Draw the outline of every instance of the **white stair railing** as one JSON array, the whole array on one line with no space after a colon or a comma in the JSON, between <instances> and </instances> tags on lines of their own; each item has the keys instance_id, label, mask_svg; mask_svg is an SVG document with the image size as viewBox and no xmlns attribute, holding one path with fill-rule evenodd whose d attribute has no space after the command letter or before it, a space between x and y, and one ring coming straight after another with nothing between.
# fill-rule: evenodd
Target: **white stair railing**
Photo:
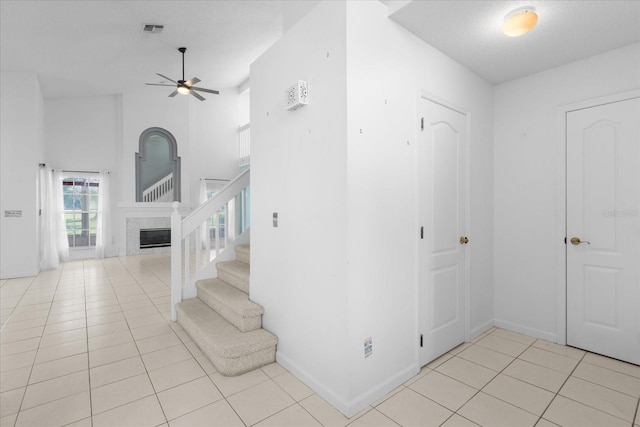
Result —
<instances>
[{"instance_id":1,"label":"white stair railing","mask_svg":"<svg viewBox=\"0 0 640 427\"><path fill-rule=\"evenodd\" d=\"M173 173L172 172L152 185L142 192L142 202L154 202L158 201L165 195L173 191L174 184Z\"/></svg>"},{"instance_id":2,"label":"white stair railing","mask_svg":"<svg viewBox=\"0 0 640 427\"><path fill-rule=\"evenodd\" d=\"M176 320L175 305L183 299L196 297L197 291L195 283L212 271L223 244L226 249L243 233L249 228L249 196L250 170L247 169L230 182L212 198L202 204L183 219L179 212L180 202L173 202L174 210L171 217L171 319ZM218 214L222 209L224 213L224 244L221 240L221 215ZM211 249L210 229L215 229L215 250ZM218 220L211 223L214 216ZM192 261L192 251L194 256Z\"/></svg>"}]
</instances>

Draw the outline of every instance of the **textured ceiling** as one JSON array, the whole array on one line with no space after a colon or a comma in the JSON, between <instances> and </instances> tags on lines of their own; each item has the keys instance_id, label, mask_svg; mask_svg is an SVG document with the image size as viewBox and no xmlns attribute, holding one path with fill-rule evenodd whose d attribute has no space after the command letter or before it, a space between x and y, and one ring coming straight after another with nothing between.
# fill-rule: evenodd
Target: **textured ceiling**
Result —
<instances>
[{"instance_id":1,"label":"textured ceiling","mask_svg":"<svg viewBox=\"0 0 640 427\"><path fill-rule=\"evenodd\" d=\"M179 46L187 46L185 78L196 76L202 80L199 86L221 90L237 86L248 78L250 64L282 35L283 23L289 28L316 0L165 1L145 0L128 1L0 0L0 63L3 71L36 71L45 98L122 93L133 88L142 88L144 83L162 81L154 73L158 72L175 79L182 75ZM640 0L628 1L603 0L573 1L395 0L383 0L393 12L391 17L427 42L493 83L502 82L640 41ZM538 27L521 38L508 38L500 32L503 16L514 8L523 5L535 5L540 17ZM144 23L165 24L165 30L159 35L142 34Z\"/></svg>"},{"instance_id":2,"label":"textured ceiling","mask_svg":"<svg viewBox=\"0 0 640 427\"><path fill-rule=\"evenodd\" d=\"M391 18L427 42L492 83L498 83L525 76L640 41L640 1L592 0L585 1L573 0L534 1L510 0L501 1L467 0L448 1L426 0L389 2L390 10L400 8L391 14ZM531 32L520 37L511 38L503 35L501 29L504 16L514 9L524 6L534 6L539 17L538 24Z\"/></svg>"},{"instance_id":3,"label":"textured ceiling","mask_svg":"<svg viewBox=\"0 0 640 427\"><path fill-rule=\"evenodd\" d=\"M282 1L276 1L57 1L15 1L1 0L0 5L0 58L3 71L36 71L45 97L54 97L122 93L126 88L141 87L144 82L158 82L162 79L153 73L159 72L176 80L182 73L179 47L186 46L185 65L186 79L196 76L202 80L199 86L215 89L237 86L248 78L250 64L282 35ZM141 33L144 23L165 25L164 31L157 35Z\"/></svg>"}]
</instances>

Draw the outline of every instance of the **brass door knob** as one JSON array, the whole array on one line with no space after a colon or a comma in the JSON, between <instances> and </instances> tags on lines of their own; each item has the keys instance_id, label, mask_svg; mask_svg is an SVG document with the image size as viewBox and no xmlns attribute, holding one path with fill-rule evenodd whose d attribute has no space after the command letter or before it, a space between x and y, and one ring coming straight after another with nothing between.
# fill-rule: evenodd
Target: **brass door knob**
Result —
<instances>
[{"instance_id":1,"label":"brass door knob","mask_svg":"<svg viewBox=\"0 0 640 427\"><path fill-rule=\"evenodd\" d=\"M582 240L578 237L572 237L570 240L571 244L575 245L586 244L590 244L590 242L588 241L580 241Z\"/></svg>"},{"instance_id":2,"label":"brass door knob","mask_svg":"<svg viewBox=\"0 0 640 427\"><path fill-rule=\"evenodd\" d=\"M460 242L460 244L466 244L470 241L469 240L466 236L461 236L459 240Z\"/></svg>"}]
</instances>

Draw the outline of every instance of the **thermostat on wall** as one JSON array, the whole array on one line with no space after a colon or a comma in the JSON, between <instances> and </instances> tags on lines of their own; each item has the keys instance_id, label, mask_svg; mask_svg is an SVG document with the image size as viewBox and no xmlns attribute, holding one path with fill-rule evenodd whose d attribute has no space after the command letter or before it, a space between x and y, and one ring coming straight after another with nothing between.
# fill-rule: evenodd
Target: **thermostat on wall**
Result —
<instances>
[{"instance_id":1,"label":"thermostat on wall","mask_svg":"<svg viewBox=\"0 0 640 427\"><path fill-rule=\"evenodd\" d=\"M285 109L290 111L295 110L303 106L308 104L308 89L307 82L300 80L297 83L293 85L286 90Z\"/></svg>"}]
</instances>

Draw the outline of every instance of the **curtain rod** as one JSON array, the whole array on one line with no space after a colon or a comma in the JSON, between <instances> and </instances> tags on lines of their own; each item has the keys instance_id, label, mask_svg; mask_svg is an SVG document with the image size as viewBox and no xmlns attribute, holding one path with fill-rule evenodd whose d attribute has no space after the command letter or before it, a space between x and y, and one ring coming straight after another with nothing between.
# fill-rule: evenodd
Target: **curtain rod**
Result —
<instances>
[{"instance_id":1,"label":"curtain rod","mask_svg":"<svg viewBox=\"0 0 640 427\"><path fill-rule=\"evenodd\" d=\"M97 171L88 171L68 170L61 170L61 172L70 173L81 173L94 174L98 174L101 172ZM46 163L39 163L39 167L46 167ZM109 170L105 172L108 174L110 174ZM52 171L55 171L53 168Z\"/></svg>"},{"instance_id":2,"label":"curtain rod","mask_svg":"<svg viewBox=\"0 0 640 427\"><path fill-rule=\"evenodd\" d=\"M101 172L97 171L91 171L73 170L61 170L61 172L68 173L75 173L94 174L98 174ZM105 173L110 174L109 170Z\"/></svg>"}]
</instances>

